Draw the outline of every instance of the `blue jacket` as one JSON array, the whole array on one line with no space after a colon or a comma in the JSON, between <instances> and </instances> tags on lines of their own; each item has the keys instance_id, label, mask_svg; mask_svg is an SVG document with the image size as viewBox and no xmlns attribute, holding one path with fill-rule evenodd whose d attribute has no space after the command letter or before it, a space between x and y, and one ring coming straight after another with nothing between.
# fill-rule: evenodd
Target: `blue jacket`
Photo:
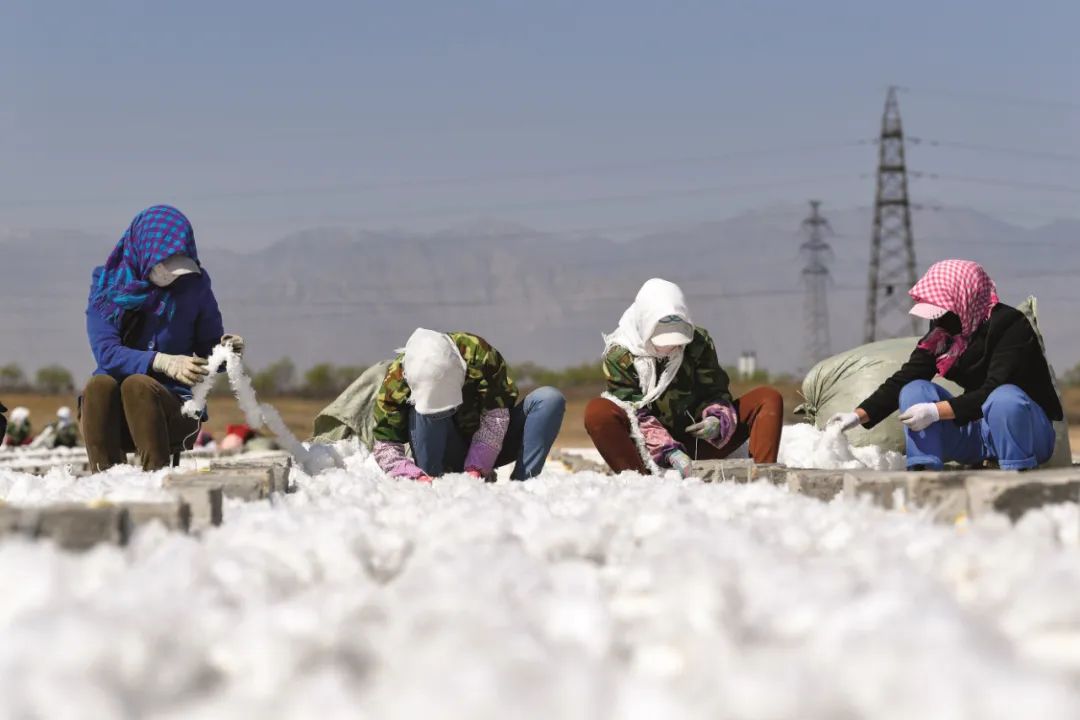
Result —
<instances>
[{"instance_id":1,"label":"blue jacket","mask_svg":"<svg viewBox=\"0 0 1080 720\"><path fill-rule=\"evenodd\" d=\"M175 308L171 319L146 313L142 330L125 345L122 341L120 329L109 322L89 303L87 309L87 329L90 345L97 364L95 375L109 375L120 381L133 374L149 374L183 400L192 397L190 388L150 369L156 352L177 355L196 355L207 358L223 334L223 324L217 301L212 291L210 278L204 269L202 273L182 276L169 287ZM101 271L100 266L93 271L91 288L93 288Z\"/></svg>"}]
</instances>

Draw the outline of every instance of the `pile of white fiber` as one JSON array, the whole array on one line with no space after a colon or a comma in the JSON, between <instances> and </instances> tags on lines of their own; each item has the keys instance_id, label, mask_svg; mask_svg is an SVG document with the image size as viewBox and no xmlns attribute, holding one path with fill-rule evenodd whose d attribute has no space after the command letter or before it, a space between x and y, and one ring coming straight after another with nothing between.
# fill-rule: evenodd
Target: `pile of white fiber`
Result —
<instances>
[{"instance_id":1,"label":"pile of white fiber","mask_svg":"<svg viewBox=\"0 0 1080 720\"><path fill-rule=\"evenodd\" d=\"M887 451L874 446L852 447L846 436L835 427L822 431L807 423L784 426L778 462L794 468L900 470L905 469L905 460L903 455L894 451Z\"/></svg>"}]
</instances>

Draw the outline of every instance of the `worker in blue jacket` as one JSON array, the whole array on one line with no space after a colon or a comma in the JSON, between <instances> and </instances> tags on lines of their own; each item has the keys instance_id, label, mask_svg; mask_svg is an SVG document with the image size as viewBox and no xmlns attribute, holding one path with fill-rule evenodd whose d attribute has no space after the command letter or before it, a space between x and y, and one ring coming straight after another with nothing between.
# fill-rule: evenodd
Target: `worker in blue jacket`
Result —
<instances>
[{"instance_id":1,"label":"worker in blue jacket","mask_svg":"<svg viewBox=\"0 0 1080 720\"><path fill-rule=\"evenodd\" d=\"M192 445L201 421L182 415L182 402L191 397L191 386L208 376L207 357L218 342L229 343L241 353L244 341L236 335L223 335L222 319L209 275L199 263L191 223L178 209L159 204L138 213L104 264L94 269L86 314L88 337L97 367L81 398L81 428L93 472L126 462L126 452L136 452L145 471L169 466L173 454Z\"/></svg>"}]
</instances>

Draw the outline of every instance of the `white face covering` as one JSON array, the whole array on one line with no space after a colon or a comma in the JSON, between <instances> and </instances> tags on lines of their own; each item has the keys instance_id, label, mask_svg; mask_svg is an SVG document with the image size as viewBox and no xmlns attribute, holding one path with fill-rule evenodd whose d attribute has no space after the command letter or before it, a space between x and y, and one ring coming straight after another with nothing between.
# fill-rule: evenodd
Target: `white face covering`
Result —
<instances>
[{"instance_id":1,"label":"white face covering","mask_svg":"<svg viewBox=\"0 0 1080 720\"><path fill-rule=\"evenodd\" d=\"M155 265L151 268L148 278L150 282L159 287L167 287L182 275L189 274L200 274L201 270L197 263L189 257L182 255L175 255Z\"/></svg>"},{"instance_id":2,"label":"white face covering","mask_svg":"<svg viewBox=\"0 0 1080 720\"><path fill-rule=\"evenodd\" d=\"M164 263L158 263L152 267L149 276L150 282L159 287L167 287L176 280L177 276L169 272L165 267Z\"/></svg>"},{"instance_id":3,"label":"white face covering","mask_svg":"<svg viewBox=\"0 0 1080 720\"><path fill-rule=\"evenodd\" d=\"M616 330L605 338L605 355L615 344L625 348L633 355L643 397L636 405L643 408L662 395L674 378L681 365L686 341L692 338L693 325L682 290L673 283L661 279L653 278L644 283L633 303L624 313ZM662 357L668 361L662 372L657 372L657 360ZM658 340L663 349L654 344L653 339Z\"/></svg>"}]
</instances>

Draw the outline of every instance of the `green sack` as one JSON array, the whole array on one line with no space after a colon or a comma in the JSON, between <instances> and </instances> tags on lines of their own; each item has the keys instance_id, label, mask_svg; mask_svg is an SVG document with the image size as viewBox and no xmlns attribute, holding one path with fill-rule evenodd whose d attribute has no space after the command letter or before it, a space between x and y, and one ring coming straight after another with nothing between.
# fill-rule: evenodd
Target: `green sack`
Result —
<instances>
[{"instance_id":1,"label":"green sack","mask_svg":"<svg viewBox=\"0 0 1080 720\"><path fill-rule=\"evenodd\" d=\"M373 412L376 396L381 387L392 360L386 360L372 366L365 371L315 418L312 438L314 442L327 443L346 439L354 436L359 437L362 444L370 449L373 443L374 416Z\"/></svg>"},{"instance_id":2,"label":"green sack","mask_svg":"<svg viewBox=\"0 0 1080 720\"><path fill-rule=\"evenodd\" d=\"M862 401L870 395L909 358L919 338L909 337L881 341L864 345L821 361L810 370L803 382L802 391L805 401L794 410L821 429L835 413L852 411ZM856 446L873 445L903 453L905 449L904 428L896 412L872 429L856 428L848 433L849 441ZM1054 422L1056 436L1055 453L1046 466L1071 466L1071 449L1069 443L1067 422ZM1037 324L1035 298L1030 297L1017 308L1028 317L1045 354L1045 346ZM938 376L933 380L954 395L963 394L963 388Z\"/></svg>"}]
</instances>

